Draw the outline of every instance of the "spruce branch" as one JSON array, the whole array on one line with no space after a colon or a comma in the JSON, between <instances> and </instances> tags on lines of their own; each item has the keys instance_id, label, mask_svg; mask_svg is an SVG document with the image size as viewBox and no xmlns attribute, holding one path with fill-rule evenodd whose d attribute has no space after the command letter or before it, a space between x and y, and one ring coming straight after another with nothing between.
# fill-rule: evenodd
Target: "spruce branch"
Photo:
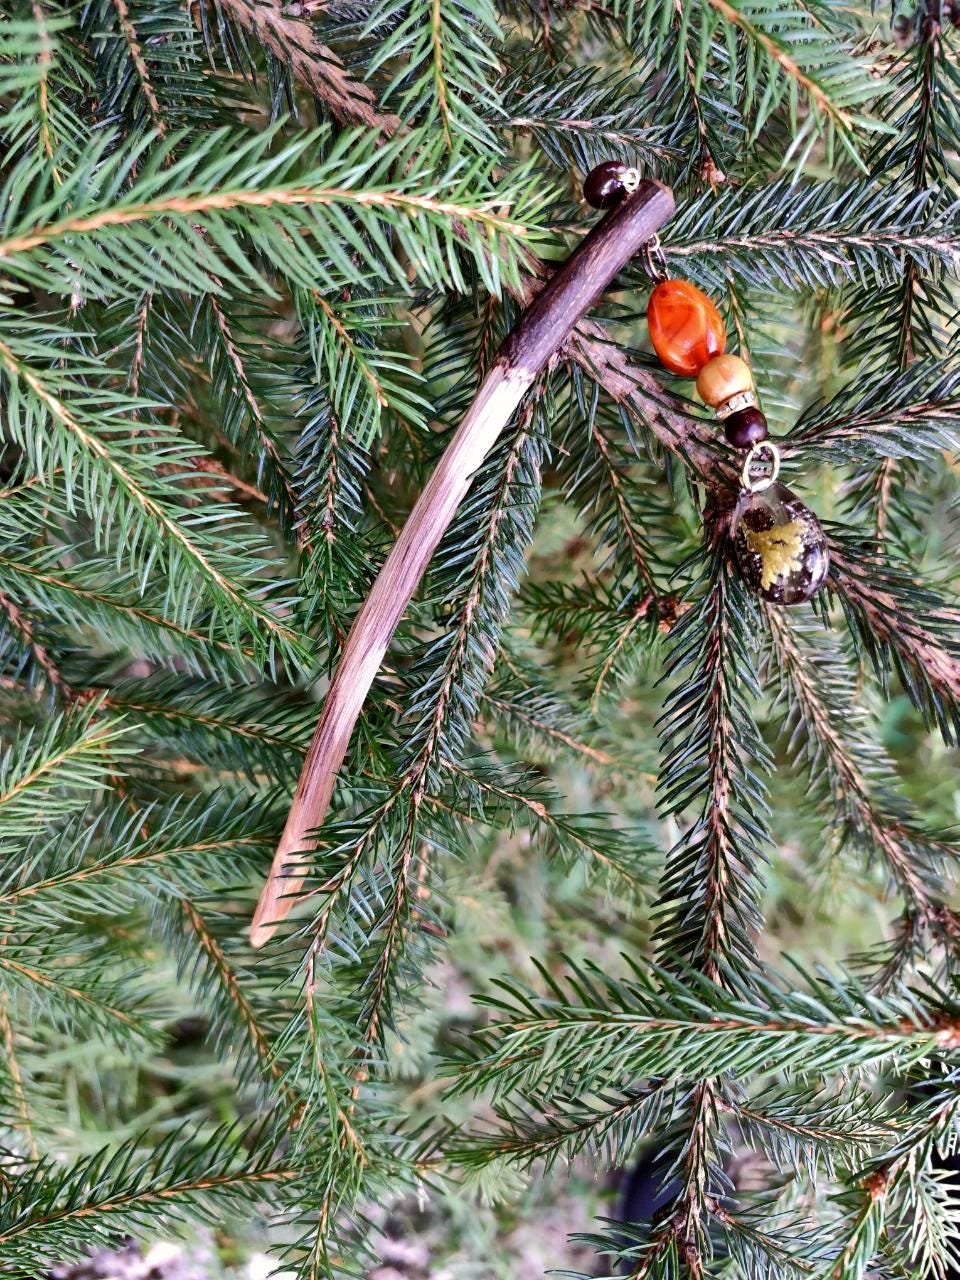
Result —
<instances>
[{"instance_id":1,"label":"spruce branch","mask_svg":"<svg viewBox=\"0 0 960 1280\"><path fill-rule=\"evenodd\" d=\"M655 1082L635 1089L605 1092L598 1100L600 1106L586 1106L574 1099L555 1098L543 1106L543 1116L536 1114L528 1104L511 1106L507 1101L497 1107L498 1131L491 1137L465 1137L448 1147L450 1159L470 1171L496 1161L511 1160L525 1168L539 1162L547 1173L559 1159L569 1163L585 1151L612 1167L622 1151L627 1154L660 1119L673 1087L663 1082Z\"/></svg>"},{"instance_id":2,"label":"spruce branch","mask_svg":"<svg viewBox=\"0 0 960 1280\"><path fill-rule=\"evenodd\" d=\"M948 223L956 218L958 183L955 167L945 154L941 141L958 124L949 53L938 15L929 5L918 4L913 16L914 36L912 46L892 69L891 92L884 106L884 117L894 130L889 138L880 139L869 159L875 171L898 174L900 188L918 200L925 200ZM933 271L911 258L906 262L902 278L880 292L859 287L847 301L847 313L860 327L852 350L869 362L891 360L897 369L907 370L914 361L936 358L946 344L942 318L954 309L949 273ZM900 515L910 510L909 492L915 469L887 456L877 467L868 465L860 472L858 489L873 486L870 503L878 537L895 536L899 521L890 519L894 510Z\"/></svg>"},{"instance_id":3,"label":"spruce branch","mask_svg":"<svg viewBox=\"0 0 960 1280\"><path fill-rule=\"evenodd\" d=\"M485 1029L476 1033L456 1079L456 1091L482 1087L501 1097L533 1084L543 1098L575 1089L581 1094L623 1078L668 1075L692 1082L707 1081L741 1069L824 1073L894 1058L905 1066L937 1051L949 1053L957 1043L956 1012L922 1011L908 999L871 997L854 984L814 979L805 992L788 994L759 975L752 976L757 996L748 995L744 988L725 989L688 970L680 979L636 966L630 979L616 980L589 966L570 968L565 987L543 974L549 996L538 995L512 982L500 983L503 995L483 999L499 1016Z\"/></svg>"},{"instance_id":4,"label":"spruce branch","mask_svg":"<svg viewBox=\"0 0 960 1280\"><path fill-rule=\"evenodd\" d=\"M478 809L485 821L499 822L498 811L502 810L507 815L520 814L560 852L579 859L588 858L634 894L648 887L649 877L644 864L654 853L634 831L610 831L602 815L562 815L556 811L556 798L543 788L533 789L526 778L511 779L487 774L475 760L468 765L452 763L448 766L460 781L463 790L470 799L479 801Z\"/></svg>"},{"instance_id":5,"label":"spruce branch","mask_svg":"<svg viewBox=\"0 0 960 1280\"><path fill-rule=\"evenodd\" d=\"M957 609L933 591L919 583L915 576L890 563L877 545L837 532L831 539L831 568L852 634L871 662L884 687L894 670L914 704L951 742L956 740L958 729L958 700L960 696L960 661L956 643Z\"/></svg>"},{"instance_id":6,"label":"spruce branch","mask_svg":"<svg viewBox=\"0 0 960 1280\"><path fill-rule=\"evenodd\" d=\"M249 1158L243 1148L241 1135L222 1131L193 1149L185 1133L173 1133L145 1159L136 1140L118 1151L109 1148L62 1167L56 1162L42 1161L25 1168L0 1202L0 1257L11 1276L24 1280L34 1274L37 1261L52 1263L64 1256L81 1257L87 1242L86 1219L96 1211L118 1228L135 1229L165 1214L179 1216L187 1209L215 1216L220 1205L242 1200L245 1190L287 1184L297 1175L293 1167L262 1157Z\"/></svg>"},{"instance_id":7,"label":"spruce branch","mask_svg":"<svg viewBox=\"0 0 960 1280\"><path fill-rule=\"evenodd\" d=\"M888 1118L885 1100L870 1100L854 1083L845 1089L825 1087L810 1097L805 1089L790 1086L773 1093L765 1092L761 1102L728 1096L720 1107L735 1123L751 1149L764 1152L777 1168L789 1170L803 1166L812 1180L822 1172L831 1179L836 1176L838 1162L848 1167L861 1161L883 1142L889 1142L894 1127Z\"/></svg>"},{"instance_id":8,"label":"spruce branch","mask_svg":"<svg viewBox=\"0 0 960 1280\"><path fill-rule=\"evenodd\" d=\"M220 281L238 278L261 290L266 283L247 251L248 242L298 287L333 289L346 283L362 285L364 277L343 253L331 262L323 251L335 236L353 241L352 217L369 237L379 267L408 289L406 262L416 262L421 280L464 286L460 264L450 251L454 241L469 248L490 291L516 278L519 242L529 238L542 197L534 195L521 169L512 182L475 198L479 163L443 162L409 140L377 145L357 131L340 136L319 164L310 162L327 131L299 138L273 156L276 128L254 137L218 130L206 133L203 142L164 165L164 157L175 157L183 135L173 135L153 149L151 166L122 188L144 145L141 140L108 156L106 139L91 148L54 196L6 223L0 235L0 260L5 270L26 283L72 288L82 267L91 290L141 290L146 282L192 292L217 290ZM384 235L384 223L394 230L395 244ZM203 247L197 244L196 226L204 230ZM25 177L33 172L27 162L21 162Z\"/></svg>"},{"instance_id":9,"label":"spruce branch","mask_svg":"<svg viewBox=\"0 0 960 1280\"><path fill-rule=\"evenodd\" d=\"M138 885L168 893L171 880L178 885L207 885L191 873L191 867L202 867L205 855L217 851L223 860L224 871L231 863L240 870L254 852L268 846L270 827L263 814L206 813L197 804L172 807L158 823L151 823L152 809L131 808L128 798L108 808L94 821L84 812L77 841L68 838L74 834L69 828L59 830L47 850L33 848L41 870L24 872L18 867L0 881L0 913L9 934L15 932L16 912L27 904L33 920L47 919L51 925L90 911L114 906L119 914L130 908L131 888Z\"/></svg>"},{"instance_id":10,"label":"spruce branch","mask_svg":"<svg viewBox=\"0 0 960 1280\"><path fill-rule=\"evenodd\" d=\"M661 807L664 813L681 815L693 804L698 811L690 828L672 853L662 884L657 934L661 957L693 964L715 982L727 968L743 974L757 965L754 935L760 927L758 875L768 837L765 789L758 772L768 759L744 696L759 693L746 639L754 623L750 601L728 564L722 543L714 552L704 575L703 595L673 628L666 673L680 678L678 687L667 697L660 725L665 752L661 775Z\"/></svg>"},{"instance_id":11,"label":"spruce branch","mask_svg":"<svg viewBox=\"0 0 960 1280\"><path fill-rule=\"evenodd\" d=\"M869 112L884 89L873 78L868 56L853 56L837 31L819 22L807 4L780 5L770 0L752 0L748 3L713 0L693 11L671 0L646 0L631 10L627 27L635 48L659 61L669 49L679 61L682 75L692 77L688 92L693 100L705 100L704 84L714 47L722 48L732 61L743 57L751 68L744 81L744 100L736 105L754 140L779 108L784 110L792 139L780 161L801 168L818 137L824 137L830 156L835 141L839 141L847 155L863 168L858 149L860 134L883 127ZM730 75L724 89L739 84L739 76Z\"/></svg>"},{"instance_id":12,"label":"spruce branch","mask_svg":"<svg viewBox=\"0 0 960 1280\"><path fill-rule=\"evenodd\" d=\"M847 184L834 181L791 183L784 180L702 196L685 207L671 228L667 260L714 290L725 287L730 275L758 289L787 290L833 287L853 281L865 292L901 284L910 272L939 273L954 278L960 268L957 244L957 207L927 188L917 192L886 191L867 181Z\"/></svg>"},{"instance_id":13,"label":"spruce branch","mask_svg":"<svg viewBox=\"0 0 960 1280\"><path fill-rule=\"evenodd\" d=\"M261 402L254 388L254 378L248 366L248 359L234 330L234 326L217 296L211 293L205 299L213 315L215 323L209 335L212 340L211 363L217 362L214 366L214 386L218 403L241 404L248 427L256 442L255 448L260 460L259 470L265 470L268 475L270 498L278 504L284 520L291 522L298 503L298 494L290 468L277 432L269 420L269 412ZM239 434L239 422L234 431ZM304 549L301 537L300 548ZM230 428L229 417L226 424Z\"/></svg>"},{"instance_id":14,"label":"spruce branch","mask_svg":"<svg viewBox=\"0 0 960 1280\"><path fill-rule=\"evenodd\" d=\"M26 615L8 595L0 590L0 613L6 616L8 624L19 637L28 650L44 678L55 692L66 687L63 677L45 645L38 640L34 625Z\"/></svg>"},{"instance_id":15,"label":"spruce branch","mask_svg":"<svg viewBox=\"0 0 960 1280\"><path fill-rule=\"evenodd\" d=\"M861 461L867 456L930 460L936 449L956 449L960 422L960 373L951 362L917 361L906 372L886 371L859 379L852 393L846 388L827 404L815 405L805 412L786 438L814 456L836 461L847 459Z\"/></svg>"},{"instance_id":16,"label":"spruce branch","mask_svg":"<svg viewBox=\"0 0 960 1280\"><path fill-rule=\"evenodd\" d=\"M400 0L379 0L372 7L363 35L383 34L369 61L368 76L387 66L400 66L383 91L382 102L395 107L399 118L438 124L446 150L453 151L455 137L459 148L495 155L500 151L488 120L503 116L494 82L500 69L492 43L501 37L495 7L487 0L431 0L425 5L409 5Z\"/></svg>"},{"instance_id":17,"label":"spruce branch","mask_svg":"<svg viewBox=\"0 0 960 1280\"><path fill-rule=\"evenodd\" d=\"M893 793L894 770L858 726L859 716L848 695L853 674L828 652L822 638L814 651L810 634L790 625L781 614L769 607L764 612L773 642L773 665L780 678L781 694L789 708L783 730L794 744L801 737L807 766L814 778L822 774L828 783L842 835L870 852L875 851L885 860L910 910L939 931L943 897L946 892L945 870L954 852L950 840L923 832Z\"/></svg>"},{"instance_id":18,"label":"spruce branch","mask_svg":"<svg viewBox=\"0 0 960 1280\"><path fill-rule=\"evenodd\" d=\"M5 371L9 407L7 429L40 472L60 464L67 479L68 504L73 506L73 490L80 490L100 521L100 537L107 537L115 523L135 565L143 565L145 556L161 556L172 581L178 583L180 622L190 619L192 597L201 583L234 637L249 634L257 651L271 660L274 652L284 660L293 660L303 643L275 610L264 607L251 594L206 527L209 521L205 514L181 516L182 491L174 483L157 478L153 467L135 451L135 429L116 419L130 404L122 395L104 390L100 394L114 409L105 422L90 405L89 390L80 382L65 379L62 374L38 371L37 363L52 354L45 345L0 339L0 365ZM154 446L171 464L184 465L193 453L178 436L168 433L165 438L155 438ZM34 428L43 423L49 433L39 443Z\"/></svg>"},{"instance_id":19,"label":"spruce branch","mask_svg":"<svg viewBox=\"0 0 960 1280\"><path fill-rule=\"evenodd\" d=\"M423 861L414 859L418 846L427 842L420 834L420 815L428 790L436 790L444 768L462 755L465 739L477 710L479 693L494 664L499 635L509 607L509 592L517 587L539 497L541 462L544 446L532 425L533 407L522 411L513 439L507 443L505 463L494 454L477 479L474 495L454 521L450 533L457 550L448 591L457 601L447 638L430 644L424 657L432 659L429 678L418 684L416 661L413 666L413 688L406 711L412 723L400 762L402 788L410 794L403 835L390 866L392 891L386 907L370 929L374 955L364 1016L368 1040L383 1026L382 1010L388 1003L392 975L402 947L411 900L411 876L416 869L424 881ZM444 651L441 661L435 666L438 650ZM467 537L458 525L471 529ZM466 560L467 573L459 566Z\"/></svg>"},{"instance_id":20,"label":"spruce branch","mask_svg":"<svg viewBox=\"0 0 960 1280\"><path fill-rule=\"evenodd\" d=\"M0 493L0 843L12 850L0 873L0 1271L26 1279L116 1230L147 1238L178 1225L259 1223L280 1263L313 1280L372 1270L378 1217L406 1195L455 1197L450 1162L500 1196L515 1178L567 1160L628 1164L650 1144L672 1198L660 1217L584 1238L647 1280L919 1275L951 1259L951 1214L933 1148L954 1142L958 918L950 905L949 758L911 715L861 713L899 685L952 742L960 704L952 552L957 398L952 354L957 260L956 37L936 5L922 3L884 22L809 0L565 5L217 0L29 0L0 25L2 323ZM835 514L829 607L842 609L850 640L753 603L737 577L724 530L740 467L713 420L660 372L638 334L650 280L638 262L623 268L598 311L558 342L503 439L477 468L417 595L388 647L345 757L334 809L278 888L285 905L300 873L305 909L268 953L253 953L242 930L331 677L382 561L511 327L552 290L561 242L586 241L581 176L609 157L671 182L682 206L663 238L670 271L701 285L721 307L781 436L789 470L821 461L816 510ZM449 974L485 987L529 939L545 963L533 993L508 976L491 1010L440 1011ZM767 973L760 960L781 944L810 957L854 930L864 977ZM798 820L768 876L763 734L783 763L773 792ZM478 1033L439 1121L433 1056L463 1020ZM881 877L837 878L831 900L792 890L819 878L826 849L877 862ZM656 677L667 659L663 824L651 810ZM212 1138L211 1114L269 1109L267 1131ZM657 969L610 952L648 947L658 882ZM186 1107L198 1122L155 1150ZM431 1213L438 1254L452 1229ZM758 937L761 889L773 937ZM890 554L859 530L883 530Z\"/></svg>"},{"instance_id":21,"label":"spruce branch","mask_svg":"<svg viewBox=\"0 0 960 1280\"><path fill-rule=\"evenodd\" d=\"M157 94L152 82L150 70L126 0L111 0L121 32L140 83L140 89L147 103L152 127L161 139L165 137L167 130L164 114L161 108Z\"/></svg>"},{"instance_id":22,"label":"spruce branch","mask_svg":"<svg viewBox=\"0 0 960 1280\"><path fill-rule=\"evenodd\" d=\"M573 758L582 759L597 767L609 767L621 763L609 752L595 746L586 739L593 734L594 726L584 727L571 708L546 688L532 683L506 661L508 677L494 680L485 691L480 706L485 719L487 711L500 729L506 728L517 741L528 742L544 750L550 759L560 752L569 752Z\"/></svg>"},{"instance_id":23,"label":"spruce branch","mask_svg":"<svg viewBox=\"0 0 960 1280\"><path fill-rule=\"evenodd\" d=\"M81 567L58 569L50 553L29 560L0 553L0 571L11 599L26 598L37 612L28 622L35 637L40 630L40 613L48 623L61 617L63 609L90 611L91 620L118 642L127 641L158 662L168 662L175 652L194 670L242 674L245 664L256 658L253 646L238 646L230 640L164 616L162 610L166 601L146 599L136 589L137 576L133 573L117 574L112 560L90 556ZM58 687L67 692L62 677ZM23 618L27 617L19 605L15 605ZM44 645L45 651L52 654L52 646Z\"/></svg>"},{"instance_id":24,"label":"spruce branch","mask_svg":"<svg viewBox=\"0 0 960 1280\"><path fill-rule=\"evenodd\" d=\"M0 951L0 970L5 990L28 1001L35 1018L70 1027L89 1025L102 1035L115 1038L118 1043L126 1043L132 1035L146 1039L155 1038L153 1031L138 1012L130 1012L129 988L94 973L85 973L84 985L80 986L72 970L64 967L49 939L20 937L17 941L16 951L13 955L9 940Z\"/></svg>"},{"instance_id":25,"label":"spruce branch","mask_svg":"<svg viewBox=\"0 0 960 1280\"><path fill-rule=\"evenodd\" d=\"M956 1261L955 1234L949 1200L942 1185L938 1190L930 1175L934 1148L956 1130L958 1103L955 1080L948 1076L941 1081L932 1081L929 1096L922 1101L915 1117L895 1143L859 1167L848 1180L845 1194L840 1198L843 1214L838 1225L839 1245L836 1262L830 1273L831 1280L851 1280L862 1275L878 1253L887 1253L898 1267L943 1275L945 1266Z\"/></svg>"},{"instance_id":26,"label":"spruce branch","mask_svg":"<svg viewBox=\"0 0 960 1280\"><path fill-rule=\"evenodd\" d=\"M662 161L675 158L673 150L664 140L667 128L648 124L645 103L637 100L633 76L616 74L602 78L594 67L573 69L563 66L547 70L537 62L527 74L519 74L502 86L505 128L531 135L549 160L560 169L574 167L584 173L613 156L630 163L646 162L656 174Z\"/></svg>"},{"instance_id":27,"label":"spruce branch","mask_svg":"<svg viewBox=\"0 0 960 1280\"><path fill-rule=\"evenodd\" d=\"M311 23L290 13L279 0L216 0L219 9L251 34L301 82L307 90L315 95L336 118L346 124L364 126L385 137L393 135L400 128L400 117L380 110L373 89L362 80L352 75L332 48L321 40ZM208 45L213 41L214 31L201 4L198 18Z\"/></svg>"},{"instance_id":28,"label":"spruce branch","mask_svg":"<svg viewBox=\"0 0 960 1280\"><path fill-rule=\"evenodd\" d=\"M134 747L124 742L125 728L117 719L100 719L94 704L74 709L69 715L52 717L43 731L25 731L11 747L0 766L0 810L6 839L17 843L30 838L58 816L66 816L86 804L90 793L101 788L122 759L133 751Z\"/></svg>"}]
</instances>

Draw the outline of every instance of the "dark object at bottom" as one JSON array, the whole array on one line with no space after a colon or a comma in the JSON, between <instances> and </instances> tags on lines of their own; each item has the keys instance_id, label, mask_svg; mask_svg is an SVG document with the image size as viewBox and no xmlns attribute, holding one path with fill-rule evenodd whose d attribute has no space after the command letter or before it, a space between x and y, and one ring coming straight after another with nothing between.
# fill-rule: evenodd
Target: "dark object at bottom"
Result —
<instances>
[{"instance_id":1,"label":"dark object at bottom","mask_svg":"<svg viewBox=\"0 0 960 1280\"><path fill-rule=\"evenodd\" d=\"M667 1168L662 1153L650 1150L641 1155L634 1165L623 1174L617 1212L617 1221L639 1225L653 1223L683 1189L679 1178L665 1178ZM949 1156L934 1155L933 1166L935 1170L952 1174L949 1180L953 1198L960 1203L960 1151ZM931 1272L928 1280L960 1280L960 1269L949 1264L940 1274ZM620 1273L628 1275L637 1269L635 1260L625 1259L620 1264ZM629 1247L631 1241L621 1236L623 1247Z\"/></svg>"},{"instance_id":2,"label":"dark object at bottom","mask_svg":"<svg viewBox=\"0 0 960 1280\"><path fill-rule=\"evenodd\" d=\"M634 1224L646 1224L654 1222L673 1201L682 1189L682 1184L677 1177L668 1177L669 1163L663 1157L663 1153L651 1149L640 1156L634 1165L623 1174L616 1216L619 1222ZM619 1268L624 1275L636 1269L636 1260L624 1259ZM633 1242L625 1237L619 1237L623 1246L628 1247Z\"/></svg>"}]
</instances>

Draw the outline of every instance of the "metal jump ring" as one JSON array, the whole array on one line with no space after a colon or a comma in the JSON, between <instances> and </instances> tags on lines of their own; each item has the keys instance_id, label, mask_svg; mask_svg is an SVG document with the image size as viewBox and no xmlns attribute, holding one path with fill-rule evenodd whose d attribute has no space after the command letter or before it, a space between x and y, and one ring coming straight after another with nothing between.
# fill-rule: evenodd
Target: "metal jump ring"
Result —
<instances>
[{"instance_id":1,"label":"metal jump ring","mask_svg":"<svg viewBox=\"0 0 960 1280\"><path fill-rule=\"evenodd\" d=\"M654 281L662 281L668 279L667 261L661 245L659 235L655 233L643 246L642 250L646 269L648 273Z\"/></svg>"},{"instance_id":2,"label":"metal jump ring","mask_svg":"<svg viewBox=\"0 0 960 1280\"><path fill-rule=\"evenodd\" d=\"M741 480L744 488L752 492L760 492L770 487L776 480L779 473L781 460L780 451L772 441L767 440L759 442L753 445L746 456L741 474ZM769 474L755 478L751 475L752 466L765 451L769 455L771 462L771 470Z\"/></svg>"},{"instance_id":3,"label":"metal jump ring","mask_svg":"<svg viewBox=\"0 0 960 1280\"><path fill-rule=\"evenodd\" d=\"M638 189L641 181L641 175L639 170L635 167L630 166L624 169L620 176L620 182L626 194L631 194Z\"/></svg>"}]
</instances>

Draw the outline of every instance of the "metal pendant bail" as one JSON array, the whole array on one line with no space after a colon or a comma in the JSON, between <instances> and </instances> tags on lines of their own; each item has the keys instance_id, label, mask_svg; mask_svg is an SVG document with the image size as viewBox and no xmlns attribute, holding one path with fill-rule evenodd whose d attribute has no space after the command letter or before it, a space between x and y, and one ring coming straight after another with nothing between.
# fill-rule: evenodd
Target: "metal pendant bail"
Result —
<instances>
[{"instance_id":1,"label":"metal pendant bail","mask_svg":"<svg viewBox=\"0 0 960 1280\"><path fill-rule=\"evenodd\" d=\"M781 461L780 451L773 442L766 440L754 444L747 453L741 473L741 479L744 489L753 492L760 492L770 487L778 477ZM764 454L769 455L770 471L754 477L752 473L753 466L761 459Z\"/></svg>"},{"instance_id":2,"label":"metal pendant bail","mask_svg":"<svg viewBox=\"0 0 960 1280\"><path fill-rule=\"evenodd\" d=\"M666 256L662 248L659 235L655 234L651 239L644 244L641 251L646 272L655 282L660 282L669 278Z\"/></svg>"},{"instance_id":3,"label":"metal pendant bail","mask_svg":"<svg viewBox=\"0 0 960 1280\"><path fill-rule=\"evenodd\" d=\"M631 166L624 169L620 176L620 181L626 194L633 194L639 187L641 180L641 175L639 170L635 167Z\"/></svg>"}]
</instances>

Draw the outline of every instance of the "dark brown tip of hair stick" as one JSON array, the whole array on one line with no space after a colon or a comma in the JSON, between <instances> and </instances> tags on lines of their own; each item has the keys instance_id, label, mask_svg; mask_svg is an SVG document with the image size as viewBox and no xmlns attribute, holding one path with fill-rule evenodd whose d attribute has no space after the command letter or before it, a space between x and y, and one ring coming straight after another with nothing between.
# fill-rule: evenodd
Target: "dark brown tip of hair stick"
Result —
<instances>
[{"instance_id":1,"label":"dark brown tip of hair stick","mask_svg":"<svg viewBox=\"0 0 960 1280\"><path fill-rule=\"evenodd\" d=\"M250 928L252 947L264 946L293 906L304 882L309 850L315 845L314 834L323 822L357 718L395 630L471 481L532 383L575 326L619 272L674 212L671 189L653 180L645 180L594 227L538 293L507 338L452 439L411 512L350 631L320 717L279 844Z\"/></svg>"}]
</instances>

